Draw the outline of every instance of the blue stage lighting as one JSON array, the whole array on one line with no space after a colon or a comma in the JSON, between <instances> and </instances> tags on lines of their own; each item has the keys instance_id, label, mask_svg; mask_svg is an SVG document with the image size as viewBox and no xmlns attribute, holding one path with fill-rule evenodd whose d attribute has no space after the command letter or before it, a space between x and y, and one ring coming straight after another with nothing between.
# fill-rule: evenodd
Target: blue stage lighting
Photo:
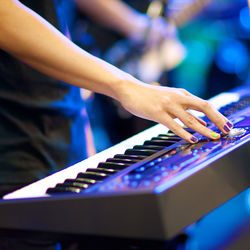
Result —
<instances>
[{"instance_id":1,"label":"blue stage lighting","mask_svg":"<svg viewBox=\"0 0 250 250\"><path fill-rule=\"evenodd\" d=\"M218 52L216 58L216 63L219 68L226 73L237 74L241 73L247 66L248 64L248 50L245 44L244 45L241 41L232 39L227 39L229 40L225 40L219 45L218 50Z\"/></svg>"}]
</instances>

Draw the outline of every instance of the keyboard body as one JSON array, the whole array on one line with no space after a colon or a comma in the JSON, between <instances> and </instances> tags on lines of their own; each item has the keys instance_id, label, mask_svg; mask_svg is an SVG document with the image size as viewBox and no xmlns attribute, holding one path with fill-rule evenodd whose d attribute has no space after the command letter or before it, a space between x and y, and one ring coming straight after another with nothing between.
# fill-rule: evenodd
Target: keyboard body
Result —
<instances>
[{"instance_id":1,"label":"keyboard body","mask_svg":"<svg viewBox=\"0 0 250 250\"><path fill-rule=\"evenodd\" d=\"M0 229L15 230L29 230L37 232L99 236L140 239L167 240L182 232L185 228L249 187L250 179L250 162L249 158L250 146L250 111L249 98L244 102L239 101L246 96L250 96L250 88L245 88L221 94L210 100L214 105L226 113L228 117L234 124L234 131L228 136L223 136L220 140L211 141L196 134L200 141L196 144L191 145L181 140L130 166L77 194L46 195L47 187L53 187L57 182L61 182L70 177L75 177L79 171L83 171L110 156L122 152L133 145L140 143L157 134L167 133L167 129L160 125L151 128L95 156L6 196L4 201L0 202Z\"/></svg>"}]
</instances>

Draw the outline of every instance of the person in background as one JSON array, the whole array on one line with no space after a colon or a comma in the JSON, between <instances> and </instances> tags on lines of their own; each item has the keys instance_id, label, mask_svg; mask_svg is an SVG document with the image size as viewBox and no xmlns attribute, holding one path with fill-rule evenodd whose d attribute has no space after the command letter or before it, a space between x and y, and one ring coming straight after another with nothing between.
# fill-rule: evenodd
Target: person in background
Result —
<instances>
[{"instance_id":1,"label":"person in background","mask_svg":"<svg viewBox=\"0 0 250 250\"><path fill-rule=\"evenodd\" d=\"M79 161L83 160L87 155L85 129L88 125L84 104L80 94L80 89L87 89L110 97L118 101L126 110L139 117L157 122L166 126L179 136L192 144L198 140L173 119L178 118L188 127L211 139L219 139L221 135L209 129L203 121L189 113L190 109L201 111L225 134L229 133L233 125L206 101L199 98L182 89L150 85L143 82L100 59L88 53L71 42L69 30L70 24L70 11L75 8L74 2L66 0L23 1L11 0L0 0L0 136L0 190L1 196ZM118 0L82 0L75 3L92 15L94 5L99 6L99 21L129 33L129 25L138 24L137 28L131 28L133 34L141 27L141 23L135 19L138 14ZM20 246L12 249L24 249ZM6 245L1 249L9 249ZM33 246L27 249L37 249Z\"/></svg>"},{"instance_id":2,"label":"person in background","mask_svg":"<svg viewBox=\"0 0 250 250\"><path fill-rule=\"evenodd\" d=\"M139 79L148 83L159 82L157 77L152 80L146 80L142 75L150 75L151 70L156 68L150 64L156 64L145 54L149 52L151 56L153 50L157 46L164 40L176 38L176 31L173 25L168 25L166 21L160 16L165 13L166 7L163 1L136 0L134 1L127 0L119 1L106 1L100 0L92 2L92 6L88 1L82 2L81 10L77 9L71 30L72 40L82 48L94 55L99 57L129 73ZM86 105L94 137L97 153L132 136L154 125L154 122L137 117L128 112L117 102L103 95L97 94L85 95L89 92L84 91L84 96L87 100ZM139 70L143 64L145 67L143 72ZM146 55L148 66L144 65ZM166 85L162 78L160 82ZM115 13L118 17L117 18L111 13ZM101 16L102 10L106 10ZM158 62L162 60L157 57ZM174 60L173 55L170 60ZM97 3L102 4L99 7ZM176 55L176 51L172 52ZM101 136L102 140L98 140ZM109 112L104 111L109 110Z\"/></svg>"}]
</instances>

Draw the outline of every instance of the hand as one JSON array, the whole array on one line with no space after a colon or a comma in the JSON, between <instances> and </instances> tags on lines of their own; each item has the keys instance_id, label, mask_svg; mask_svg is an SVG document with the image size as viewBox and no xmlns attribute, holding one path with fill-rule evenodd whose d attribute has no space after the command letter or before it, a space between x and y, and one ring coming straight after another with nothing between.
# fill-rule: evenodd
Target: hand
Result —
<instances>
[{"instance_id":1,"label":"hand","mask_svg":"<svg viewBox=\"0 0 250 250\"><path fill-rule=\"evenodd\" d=\"M131 41L135 44L142 45L145 50L158 46L164 39L169 39L171 38L176 39L177 37L177 32L176 27L172 25L167 23L163 18L159 17L151 19L151 18L146 15L140 15L140 19L138 16L138 22L134 25L136 26L135 30L131 33L129 37Z\"/></svg>"},{"instance_id":2,"label":"hand","mask_svg":"<svg viewBox=\"0 0 250 250\"><path fill-rule=\"evenodd\" d=\"M125 109L137 116L155 121L166 126L176 134L191 143L198 142L197 138L188 132L173 119L178 117L186 126L211 139L220 139L220 134L214 132L210 129L206 127L206 123L200 119L191 114L189 111L191 109L202 112L225 134L228 134L233 125L207 101L199 98L191 94L187 91L183 89L172 88L152 85L146 85L142 83L135 84L133 83L129 84L124 84L128 87L123 92L122 97L120 100Z\"/></svg>"},{"instance_id":3,"label":"hand","mask_svg":"<svg viewBox=\"0 0 250 250\"><path fill-rule=\"evenodd\" d=\"M148 48L152 47L157 46L165 39L177 39L177 30L175 26L167 23L164 19L164 18L159 17L151 20L151 23L149 27L148 28L149 30L146 39L146 47Z\"/></svg>"}]
</instances>

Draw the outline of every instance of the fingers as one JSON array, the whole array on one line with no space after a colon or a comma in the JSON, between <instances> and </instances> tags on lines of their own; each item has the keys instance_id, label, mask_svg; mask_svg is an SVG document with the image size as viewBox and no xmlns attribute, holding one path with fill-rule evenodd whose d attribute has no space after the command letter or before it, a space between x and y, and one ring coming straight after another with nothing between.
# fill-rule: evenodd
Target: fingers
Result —
<instances>
[{"instance_id":1,"label":"fingers","mask_svg":"<svg viewBox=\"0 0 250 250\"><path fill-rule=\"evenodd\" d=\"M188 96L190 97L185 97L189 99L189 107L198 111L200 111L204 113L215 125L217 127L225 134L228 134L232 128L233 126L233 124L225 117L212 106L209 102L193 96Z\"/></svg>"},{"instance_id":2,"label":"fingers","mask_svg":"<svg viewBox=\"0 0 250 250\"><path fill-rule=\"evenodd\" d=\"M162 123L160 120L160 123L164 124L171 130L176 134L192 144L198 141L198 139L187 131L181 126L176 122L175 123L174 118L179 118L184 124L186 126L206 137L214 140L220 138L220 134L215 132L206 126L206 123L201 119L196 117L190 113L189 114L189 109L192 109L203 112L224 134L228 134L232 128L232 124L221 114L208 102L197 97L184 90L180 89L183 95L179 100L179 105L172 105L171 109L168 109L167 116L162 117Z\"/></svg>"},{"instance_id":3,"label":"fingers","mask_svg":"<svg viewBox=\"0 0 250 250\"><path fill-rule=\"evenodd\" d=\"M190 113L199 123L206 127L207 125L207 123L201 119L195 116L191 113ZM189 113L188 110L187 112Z\"/></svg>"},{"instance_id":4,"label":"fingers","mask_svg":"<svg viewBox=\"0 0 250 250\"><path fill-rule=\"evenodd\" d=\"M179 136L185 140L191 143L195 143L198 142L198 139L188 132L172 118L170 116L166 115L162 121L159 121L159 122L167 127L175 134Z\"/></svg>"},{"instance_id":5,"label":"fingers","mask_svg":"<svg viewBox=\"0 0 250 250\"><path fill-rule=\"evenodd\" d=\"M179 111L178 109L179 118L186 126L210 139L218 139L220 138L220 134L216 133L199 122L193 115L188 112L187 112L184 110L180 109Z\"/></svg>"},{"instance_id":6,"label":"fingers","mask_svg":"<svg viewBox=\"0 0 250 250\"><path fill-rule=\"evenodd\" d=\"M202 125L206 127L207 125L207 123L201 119L197 117L191 113L189 112L191 111L185 111L187 112L195 118L193 119L195 119ZM173 119L177 117L175 115L171 115L171 116Z\"/></svg>"},{"instance_id":7,"label":"fingers","mask_svg":"<svg viewBox=\"0 0 250 250\"><path fill-rule=\"evenodd\" d=\"M232 128L233 126L233 124L225 117L210 104L210 103L206 101L204 102L203 102L201 106L201 111L205 114L206 114L209 119L225 134L228 134Z\"/></svg>"}]
</instances>

